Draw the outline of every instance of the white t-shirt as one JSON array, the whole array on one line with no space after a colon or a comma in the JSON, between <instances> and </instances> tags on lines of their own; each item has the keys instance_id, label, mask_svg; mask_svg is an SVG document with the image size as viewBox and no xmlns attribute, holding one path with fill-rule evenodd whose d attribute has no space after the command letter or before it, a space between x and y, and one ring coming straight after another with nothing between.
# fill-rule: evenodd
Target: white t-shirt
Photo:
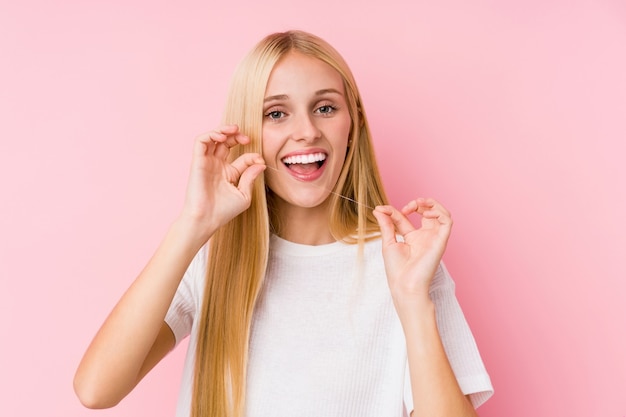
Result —
<instances>
[{"instance_id":1,"label":"white t-shirt","mask_svg":"<svg viewBox=\"0 0 626 417\"><path fill-rule=\"evenodd\" d=\"M373 417L405 417L413 408L404 335L391 298L384 269L380 239L366 243L359 267L358 246L339 242L318 246L311 246L292 243L273 235L271 239L268 268L264 284L254 315L250 341L247 386L246 417L344 417L348 416ZM454 294L454 283L442 264L431 285L430 294L436 308L437 324L447 355L463 393L469 394L476 408L492 395L493 389L472 335ZM186 272L166 317L178 341L191 334L177 409L177 417L189 417L190 411L194 354L206 272L207 253L206 246L197 255Z\"/></svg>"}]
</instances>

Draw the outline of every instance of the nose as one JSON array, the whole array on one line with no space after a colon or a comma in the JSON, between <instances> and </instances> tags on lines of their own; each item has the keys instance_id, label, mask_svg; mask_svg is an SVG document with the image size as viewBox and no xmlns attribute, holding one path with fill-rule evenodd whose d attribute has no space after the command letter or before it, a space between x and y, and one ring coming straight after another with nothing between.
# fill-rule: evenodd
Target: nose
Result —
<instances>
[{"instance_id":1,"label":"nose","mask_svg":"<svg viewBox=\"0 0 626 417\"><path fill-rule=\"evenodd\" d=\"M311 115L307 114L301 114L294 118L294 121L292 135L292 139L298 141L313 142L321 137L321 132L317 126Z\"/></svg>"}]
</instances>

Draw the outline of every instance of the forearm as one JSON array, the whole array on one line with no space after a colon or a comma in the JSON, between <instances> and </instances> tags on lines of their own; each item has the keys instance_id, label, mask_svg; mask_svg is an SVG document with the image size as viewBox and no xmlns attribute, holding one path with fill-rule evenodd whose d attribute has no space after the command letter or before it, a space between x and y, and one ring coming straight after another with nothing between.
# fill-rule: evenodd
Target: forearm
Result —
<instances>
[{"instance_id":1,"label":"forearm","mask_svg":"<svg viewBox=\"0 0 626 417\"><path fill-rule=\"evenodd\" d=\"M437 417L441 416L466 417L473 417L478 416L468 398L464 396L458 384L443 347L436 323L435 310L433 303L429 300L421 303L412 303L408 306L404 306L402 321L406 339L414 409L411 417Z\"/></svg>"},{"instance_id":2,"label":"forearm","mask_svg":"<svg viewBox=\"0 0 626 417\"><path fill-rule=\"evenodd\" d=\"M77 370L74 383L77 393L83 402L97 408L113 406L131 391L146 371L144 365L162 328L166 313L186 269L203 242L190 237L194 234L189 224L178 220L170 228L164 239L151 259L114 308L94 338L86 352ZM153 348L159 351L157 361L169 350L171 346Z\"/></svg>"}]
</instances>

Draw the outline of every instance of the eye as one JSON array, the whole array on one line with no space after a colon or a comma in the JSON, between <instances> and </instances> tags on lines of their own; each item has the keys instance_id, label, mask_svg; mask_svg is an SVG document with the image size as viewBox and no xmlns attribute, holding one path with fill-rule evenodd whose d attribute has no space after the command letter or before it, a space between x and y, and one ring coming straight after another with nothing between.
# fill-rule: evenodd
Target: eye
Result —
<instances>
[{"instance_id":1,"label":"eye","mask_svg":"<svg viewBox=\"0 0 626 417\"><path fill-rule=\"evenodd\" d=\"M315 111L323 115L327 115L331 114L337 110L336 107L335 107L331 105L325 105L321 106Z\"/></svg>"},{"instance_id":2,"label":"eye","mask_svg":"<svg viewBox=\"0 0 626 417\"><path fill-rule=\"evenodd\" d=\"M266 117L272 120L277 120L285 116L285 113L279 110L273 110L266 113L265 116Z\"/></svg>"}]
</instances>

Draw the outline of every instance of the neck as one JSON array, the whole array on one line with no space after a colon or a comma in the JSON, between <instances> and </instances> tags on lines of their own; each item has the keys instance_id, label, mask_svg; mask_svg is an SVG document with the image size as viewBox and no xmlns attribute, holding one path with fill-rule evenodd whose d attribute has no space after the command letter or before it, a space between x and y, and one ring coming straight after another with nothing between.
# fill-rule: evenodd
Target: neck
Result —
<instances>
[{"instance_id":1,"label":"neck","mask_svg":"<svg viewBox=\"0 0 626 417\"><path fill-rule=\"evenodd\" d=\"M310 208L298 207L291 206L277 202L276 208L280 218L279 219L278 236L294 243L309 245L321 245L335 242L337 240L331 235L329 224L329 207L328 200L319 206Z\"/></svg>"}]
</instances>

